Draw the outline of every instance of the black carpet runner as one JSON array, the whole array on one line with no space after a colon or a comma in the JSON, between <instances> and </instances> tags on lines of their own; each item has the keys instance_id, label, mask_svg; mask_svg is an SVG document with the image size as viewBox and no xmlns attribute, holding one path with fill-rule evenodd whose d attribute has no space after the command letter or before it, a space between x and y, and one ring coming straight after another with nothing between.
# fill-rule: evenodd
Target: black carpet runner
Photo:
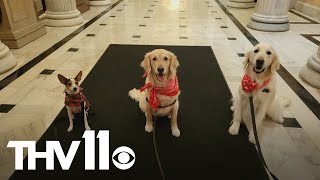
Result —
<instances>
[{"instance_id":1,"label":"black carpet runner","mask_svg":"<svg viewBox=\"0 0 320 180\"><path fill-rule=\"evenodd\" d=\"M228 129L232 116L229 102L231 94L211 48L207 47L123 45L110 45L82 84L85 93L91 104L89 123L93 130L110 130L110 170L106 171L98 170L98 152L96 152L96 170L84 171L84 142L82 141L69 171L62 171L57 159L55 163L55 170L45 171L45 160L37 160L37 171L16 171L10 179L29 179L33 178L54 179L78 178L99 179L119 179L156 180L161 178L152 143L152 134L144 132L145 116L140 111L138 104L128 97L128 91L134 88L139 88L144 84L143 71L140 65L145 53L157 48L164 48L176 54L180 63L178 71L179 82L181 90L178 123L182 135L178 138L171 136L170 123L166 117L158 120L156 130L158 148L164 172L167 180L208 179L256 179L269 179L258 157L254 146L249 143L246 129L242 128L239 136L232 136L228 134ZM72 140L82 140L84 128L82 121L77 120L73 132L67 133L68 123L68 116L64 108L49 128L37 143L37 151L45 151L45 141L52 140L59 140L65 152L69 149ZM128 170L123 171L116 168L111 162L111 153L118 147L123 145L132 148L135 153L136 157L134 166ZM27 169L27 157L24 161L24 168ZM98 150L98 142L95 149Z\"/></svg>"}]
</instances>

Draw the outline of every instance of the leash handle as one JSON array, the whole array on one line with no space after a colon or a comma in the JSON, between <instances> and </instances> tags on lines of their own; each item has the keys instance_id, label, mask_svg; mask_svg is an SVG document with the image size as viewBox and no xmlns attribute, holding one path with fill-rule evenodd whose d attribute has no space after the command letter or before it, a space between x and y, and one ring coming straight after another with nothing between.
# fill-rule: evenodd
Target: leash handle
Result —
<instances>
[{"instance_id":1,"label":"leash handle","mask_svg":"<svg viewBox=\"0 0 320 180\"><path fill-rule=\"evenodd\" d=\"M258 152L258 155L264 166L270 174L274 180L278 180L278 178L268 169L270 168L268 168L262 153L260 143L258 137L257 129L256 125L255 114L254 108L253 99L252 93L251 92L249 98L251 113L252 123L254 134L255 139Z\"/></svg>"}]
</instances>

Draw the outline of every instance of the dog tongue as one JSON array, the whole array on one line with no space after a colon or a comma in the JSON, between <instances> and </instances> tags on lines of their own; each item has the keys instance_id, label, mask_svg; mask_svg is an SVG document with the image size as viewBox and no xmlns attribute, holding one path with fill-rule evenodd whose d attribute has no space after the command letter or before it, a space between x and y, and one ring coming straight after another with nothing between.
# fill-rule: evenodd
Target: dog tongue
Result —
<instances>
[{"instance_id":1,"label":"dog tongue","mask_svg":"<svg viewBox=\"0 0 320 180\"><path fill-rule=\"evenodd\" d=\"M157 76L159 81L163 82L162 81L164 80L164 76Z\"/></svg>"}]
</instances>

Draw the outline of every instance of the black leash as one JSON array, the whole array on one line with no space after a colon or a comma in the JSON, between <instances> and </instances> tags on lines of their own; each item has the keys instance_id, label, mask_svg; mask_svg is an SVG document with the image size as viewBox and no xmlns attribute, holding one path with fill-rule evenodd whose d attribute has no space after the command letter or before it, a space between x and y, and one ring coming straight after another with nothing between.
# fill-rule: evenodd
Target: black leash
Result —
<instances>
[{"instance_id":1,"label":"black leash","mask_svg":"<svg viewBox=\"0 0 320 180\"><path fill-rule=\"evenodd\" d=\"M253 97L251 94L249 97L250 107L251 111L252 123L254 134L255 139L258 152L258 155L264 166L268 171L274 180L278 180L278 178L268 169L270 168L268 168L262 153L261 148L259 141L258 136L256 125L255 115L253 101Z\"/></svg>"},{"instance_id":2,"label":"black leash","mask_svg":"<svg viewBox=\"0 0 320 180\"><path fill-rule=\"evenodd\" d=\"M158 164L162 177L163 180L165 180L165 177L164 172L162 168L161 162L159 156L156 144L156 117L152 116L153 118L153 143L154 149Z\"/></svg>"}]
</instances>

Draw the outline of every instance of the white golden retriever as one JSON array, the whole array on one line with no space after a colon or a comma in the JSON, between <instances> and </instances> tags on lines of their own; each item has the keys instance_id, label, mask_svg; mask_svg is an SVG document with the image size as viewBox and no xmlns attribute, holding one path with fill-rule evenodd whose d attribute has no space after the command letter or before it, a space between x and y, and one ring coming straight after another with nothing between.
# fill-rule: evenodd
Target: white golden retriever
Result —
<instances>
[{"instance_id":1,"label":"white golden retriever","mask_svg":"<svg viewBox=\"0 0 320 180\"><path fill-rule=\"evenodd\" d=\"M176 76L177 67L179 66L179 62L174 54L166 50L162 49L157 49L146 54L143 61L141 63L141 67L143 67L145 71L147 76L145 82L146 86L144 91L133 89L129 92L129 96L138 102L141 109L145 114L146 120L145 131L149 132L153 132L153 127L152 116L168 116L171 120L171 127L172 135L178 137L180 136L180 131L177 124L177 118L179 106L179 102L178 97L180 93L178 84L178 80ZM152 94L155 94L158 104L153 106Z\"/></svg>"},{"instance_id":2,"label":"white golden retriever","mask_svg":"<svg viewBox=\"0 0 320 180\"><path fill-rule=\"evenodd\" d=\"M246 125L249 132L249 141L255 144L254 135L251 120L250 108L249 99L249 94L252 93L253 97L253 103L255 108L255 112L256 124L258 133L262 126L262 123L266 116L267 115L272 118L275 122L279 123L283 123L282 112L283 107L290 105L290 101L285 99L280 103L278 98L276 98L276 70L280 69L280 64L278 56L275 51L270 45L261 43L261 44L256 45L253 49L246 53L244 62L243 63L245 67L245 75L247 75L247 79L242 80L242 85L239 86L238 93L238 97L233 98L233 106L230 108L234 111L232 123L229 129L229 133L232 135L237 135L238 133L241 121L244 121ZM253 82L256 87L250 90L250 85L243 87L243 84L248 84L248 78Z\"/></svg>"}]
</instances>

